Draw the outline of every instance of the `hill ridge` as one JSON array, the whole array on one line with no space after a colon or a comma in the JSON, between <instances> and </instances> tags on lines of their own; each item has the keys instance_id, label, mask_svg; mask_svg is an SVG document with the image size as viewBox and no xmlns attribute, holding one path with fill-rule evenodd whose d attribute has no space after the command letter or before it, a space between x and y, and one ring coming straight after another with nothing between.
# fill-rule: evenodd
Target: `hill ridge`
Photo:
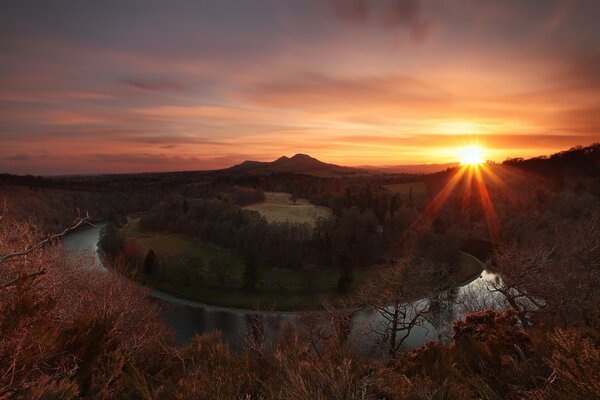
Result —
<instances>
[{"instance_id":1,"label":"hill ridge","mask_svg":"<svg viewBox=\"0 0 600 400\"><path fill-rule=\"evenodd\" d=\"M321 161L307 154L297 152L294 156L290 157L284 155L272 161L262 161L246 160L241 163L225 169L219 170L219 172L245 173L260 174L283 173L302 173L312 175L349 175L362 173L366 172L357 168L342 166Z\"/></svg>"}]
</instances>

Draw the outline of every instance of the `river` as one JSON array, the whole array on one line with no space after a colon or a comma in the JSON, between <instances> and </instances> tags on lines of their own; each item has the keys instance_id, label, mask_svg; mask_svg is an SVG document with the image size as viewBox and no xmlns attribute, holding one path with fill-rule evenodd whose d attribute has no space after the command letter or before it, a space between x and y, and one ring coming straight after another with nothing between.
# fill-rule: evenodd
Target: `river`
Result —
<instances>
[{"instance_id":1,"label":"river","mask_svg":"<svg viewBox=\"0 0 600 400\"><path fill-rule=\"evenodd\" d=\"M178 298L156 290L150 290L151 299L160 305L161 315L167 325L175 332L178 343L182 344L188 342L196 335L220 329L224 341L236 349L242 344L250 316L256 311L212 306ZM491 297L486 284L497 277L494 274L484 270L480 276L467 283L440 294L436 299L435 311L423 326L416 326L411 332L405 343L407 349L418 347L426 341L449 337L453 321L461 317L474 307L483 308L498 300ZM93 258L95 267L104 269L98 253L97 243L104 224L100 223L92 227L87 227L66 235L62 240L63 247L68 254ZM358 311L354 317L350 336L366 347L373 341L372 336L364 335L368 328L384 321L373 311ZM298 314L293 312L260 312L266 321L267 329L271 332L277 332L284 322ZM431 299L419 300L418 305L428 305ZM464 305L469 304L470 308Z\"/></svg>"}]
</instances>

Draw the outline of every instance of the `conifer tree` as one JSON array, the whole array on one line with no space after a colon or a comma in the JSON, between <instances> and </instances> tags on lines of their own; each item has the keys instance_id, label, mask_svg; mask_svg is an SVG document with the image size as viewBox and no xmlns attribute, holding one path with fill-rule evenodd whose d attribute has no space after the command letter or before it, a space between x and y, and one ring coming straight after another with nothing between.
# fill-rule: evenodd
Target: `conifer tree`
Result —
<instances>
[{"instance_id":1,"label":"conifer tree","mask_svg":"<svg viewBox=\"0 0 600 400\"><path fill-rule=\"evenodd\" d=\"M260 272L256 257L253 252L249 252L246 256L245 263L245 269L243 273L243 288L247 290L255 290L256 286L261 279Z\"/></svg>"},{"instance_id":2,"label":"conifer tree","mask_svg":"<svg viewBox=\"0 0 600 400\"><path fill-rule=\"evenodd\" d=\"M154 249L150 249L147 254L144 261L144 270L146 274L151 275L154 270L155 270L158 263L158 260L156 254L153 250Z\"/></svg>"}]
</instances>

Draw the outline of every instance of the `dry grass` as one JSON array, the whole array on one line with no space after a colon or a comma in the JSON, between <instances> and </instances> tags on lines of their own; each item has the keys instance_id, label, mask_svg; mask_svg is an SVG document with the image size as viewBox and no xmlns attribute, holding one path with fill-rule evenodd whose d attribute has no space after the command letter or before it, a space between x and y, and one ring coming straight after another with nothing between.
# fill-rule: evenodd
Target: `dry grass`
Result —
<instances>
[{"instance_id":1,"label":"dry grass","mask_svg":"<svg viewBox=\"0 0 600 400\"><path fill-rule=\"evenodd\" d=\"M202 335L180 349L174 346L156 308L136 286L114 274L84 268L66 257L57 243L28 253L26 258L3 263L0 273L2 278L46 267L46 273L0 291L0 399L218 399L271 400L290 399L389 400L412 399L485 399L573 400L600 398L600 338L597 331L577 328L557 329L551 326L524 329L514 311L498 312L489 310L471 314L455 324L451 343L431 342L386 364L381 360L358 357L352 353L352 342L345 337L344 316L330 313L312 314L320 317L284 325L273 344L260 345L265 335L257 322L254 345L236 352L228 348L217 334ZM5 255L30 246L42 237L35 227L28 223L15 224L2 221L0 225L0 254ZM334 332L322 329L327 321L334 324Z\"/></svg>"},{"instance_id":2,"label":"dry grass","mask_svg":"<svg viewBox=\"0 0 600 400\"><path fill-rule=\"evenodd\" d=\"M59 243L56 241L46 246L37 248L25 256L3 263L2 282L14 275L22 275L44 268L43 274L21 281L16 285L0 290L0 399L18 398L37 399L67 399L84 397L101 399L118 398L129 389L127 374L129 368L142 367L154 371L161 367L155 357L169 340L169 334L158 318L158 309L146 300L146 295L133 284L114 273L87 268L87 260L65 257ZM10 254L29 247L44 237L35 226L25 223L0 224L0 254Z\"/></svg>"},{"instance_id":3,"label":"dry grass","mask_svg":"<svg viewBox=\"0 0 600 400\"><path fill-rule=\"evenodd\" d=\"M331 211L328 207L312 205L307 199L298 199L295 204L290 199L290 194L286 193L272 192L265 192L265 201L258 204L254 204L244 207L245 209L257 211L262 215L270 222L308 223L313 227L319 218L329 218L331 215Z\"/></svg>"}]
</instances>

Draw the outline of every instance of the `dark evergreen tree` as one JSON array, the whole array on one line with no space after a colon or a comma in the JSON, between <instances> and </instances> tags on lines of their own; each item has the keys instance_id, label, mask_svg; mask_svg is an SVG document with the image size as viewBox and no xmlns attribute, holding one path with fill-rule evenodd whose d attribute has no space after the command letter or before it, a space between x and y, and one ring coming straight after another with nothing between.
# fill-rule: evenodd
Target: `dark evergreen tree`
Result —
<instances>
[{"instance_id":1,"label":"dark evergreen tree","mask_svg":"<svg viewBox=\"0 0 600 400\"><path fill-rule=\"evenodd\" d=\"M256 286L259 282L261 280L261 276L257 260L255 255L253 252L249 252L246 256L245 263L245 269L243 273L243 288L247 290L255 290Z\"/></svg>"},{"instance_id":2,"label":"dark evergreen tree","mask_svg":"<svg viewBox=\"0 0 600 400\"><path fill-rule=\"evenodd\" d=\"M151 275L152 273L156 268L158 264L158 260L156 254L153 250L154 249L150 249L147 254L144 261L144 270L146 274Z\"/></svg>"},{"instance_id":3,"label":"dark evergreen tree","mask_svg":"<svg viewBox=\"0 0 600 400\"><path fill-rule=\"evenodd\" d=\"M338 281L337 286L338 291L342 293L349 293L354 278L353 275L352 265L348 261L347 255L340 255L338 263L342 269L342 273Z\"/></svg>"},{"instance_id":4,"label":"dark evergreen tree","mask_svg":"<svg viewBox=\"0 0 600 400\"><path fill-rule=\"evenodd\" d=\"M116 213L113 208L110 210L109 211L107 217L107 222L110 224L118 224L118 218Z\"/></svg>"}]
</instances>

